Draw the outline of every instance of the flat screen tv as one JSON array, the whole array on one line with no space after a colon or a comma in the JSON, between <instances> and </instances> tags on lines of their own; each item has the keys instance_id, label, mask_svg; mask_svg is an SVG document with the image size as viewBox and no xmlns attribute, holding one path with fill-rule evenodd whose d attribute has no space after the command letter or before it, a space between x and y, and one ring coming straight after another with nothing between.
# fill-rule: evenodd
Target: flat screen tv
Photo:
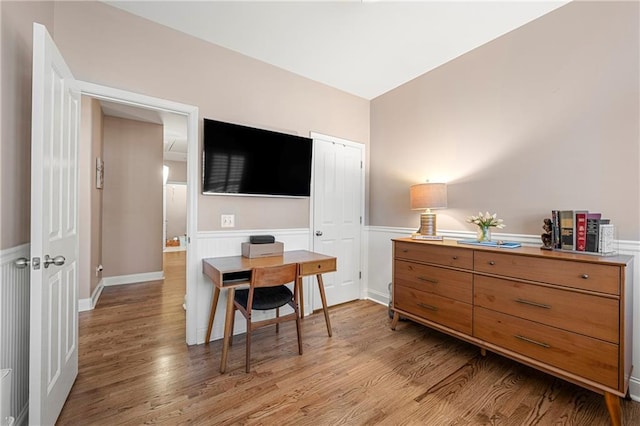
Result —
<instances>
[{"instance_id":1,"label":"flat screen tv","mask_svg":"<svg viewBox=\"0 0 640 426\"><path fill-rule=\"evenodd\" d=\"M268 196L295 197L309 197L310 187L312 160L312 140L313 139L208 119L204 119L203 138L203 194L210 194Z\"/></svg>"}]
</instances>

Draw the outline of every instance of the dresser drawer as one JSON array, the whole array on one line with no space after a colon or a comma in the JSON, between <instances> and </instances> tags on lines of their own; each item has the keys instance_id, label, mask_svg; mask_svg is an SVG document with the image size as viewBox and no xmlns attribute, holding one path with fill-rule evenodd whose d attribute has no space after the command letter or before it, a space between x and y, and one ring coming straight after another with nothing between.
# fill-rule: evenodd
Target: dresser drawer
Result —
<instances>
[{"instance_id":1,"label":"dresser drawer","mask_svg":"<svg viewBox=\"0 0 640 426\"><path fill-rule=\"evenodd\" d=\"M474 310L474 336L525 356L545 363L612 388L618 388L618 346L613 344L508 315L488 310L477 306Z\"/></svg>"},{"instance_id":2,"label":"dresser drawer","mask_svg":"<svg viewBox=\"0 0 640 426\"><path fill-rule=\"evenodd\" d=\"M336 271L336 259L334 258L304 263L300 263L300 275L308 275L321 274L327 272L331 272Z\"/></svg>"},{"instance_id":3,"label":"dresser drawer","mask_svg":"<svg viewBox=\"0 0 640 426\"><path fill-rule=\"evenodd\" d=\"M482 251L477 250L474 255L475 271L553 284L616 295L620 295L620 268L616 266L556 259L548 259L537 257Z\"/></svg>"},{"instance_id":4,"label":"dresser drawer","mask_svg":"<svg viewBox=\"0 0 640 426\"><path fill-rule=\"evenodd\" d=\"M394 298L393 300L394 308L440 324L450 328L470 335L472 331L472 305L434 294L421 291L409 287L397 286L394 291Z\"/></svg>"},{"instance_id":5,"label":"dresser drawer","mask_svg":"<svg viewBox=\"0 0 640 426\"><path fill-rule=\"evenodd\" d=\"M394 255L396 259L400 259L413 260L426 263L469 269L473 269L473 251L469 249L452 247L440 245L436 243L404 242L395 242L395 246Z\"/></svg>"},{"instance_id":6,"label":"dresser drawer","mask_svg":"<svg viewBox=\"0 0 640 426\"><path fill-rule=\"evenodd\" d=\"M619 343L619 300L580 293L564 288L554 288L483 276L476 276L474 283L474 305L483 307L508 314L614 343Z\"/></svg>"},{"instance_id":7,"label":"dresser drawer","mask_svg":"<svg viewBox=\"0 0 640 426\"><path fill-rule=\"evenodd\" d=\"M399 260L394 261L394 285L401 287L407 287L439 295L461 301L467 303L472 303L472 291L473 275L469 272L464 272Z\"/></svg>"}]
</instances>

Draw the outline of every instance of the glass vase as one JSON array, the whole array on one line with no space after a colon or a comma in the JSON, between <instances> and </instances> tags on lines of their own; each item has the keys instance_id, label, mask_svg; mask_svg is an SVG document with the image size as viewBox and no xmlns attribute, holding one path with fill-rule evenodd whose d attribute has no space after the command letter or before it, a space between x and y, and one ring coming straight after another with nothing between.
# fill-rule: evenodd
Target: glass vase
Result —
<instances>
[{"instance_id":1,"label":"glass vase","mask_svg":"<svg viewBox=\"0 0 640 426\"><path fill-rule=\"evenodd\" d=\"M478 226L477 233L477 241L480 242L490 242L491 240L491 227L489 226Z\"/></svg>"}]
</instances>

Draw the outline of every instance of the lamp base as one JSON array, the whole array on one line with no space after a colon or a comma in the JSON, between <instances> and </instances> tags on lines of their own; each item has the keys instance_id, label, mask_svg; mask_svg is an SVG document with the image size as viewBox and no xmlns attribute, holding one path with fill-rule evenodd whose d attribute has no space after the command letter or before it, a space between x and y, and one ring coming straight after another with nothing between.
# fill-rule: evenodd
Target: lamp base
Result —
<instances>
[{"instance_id":1,"label":"lamp base","mask_svg":"<svg viewBox=\"0 0 640 426\"><path fill-rule=\"evenodd\" d=\"M420 227L417 232L417 233L421 235L432 236L436 236L436 214L430 211L421 214L420 219Z\"/></svg>"}]
</instances>

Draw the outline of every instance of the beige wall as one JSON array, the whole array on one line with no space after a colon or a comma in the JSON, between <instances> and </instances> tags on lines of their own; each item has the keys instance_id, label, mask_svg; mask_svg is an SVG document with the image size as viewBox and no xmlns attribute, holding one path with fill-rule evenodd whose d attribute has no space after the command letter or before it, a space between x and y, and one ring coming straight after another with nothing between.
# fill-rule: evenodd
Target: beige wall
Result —
<instances>
[{"instance_id":1,"label":"beige wall","mask_svg":"<svg viewBox=\"0 0 640 426\"><path fill-rule=\"evenodd\" d=\"M101 279L101 273L96 276L96 269L102 262L102 190L96 188L96 157L103 158L102 145L102 124L103 116L99 102L95 99L83 96L81 103L81 122L79 151L79 180L78 184L79 192L79 263L78 293L79 299L86 299L90 297Z\"/></svg>"},{"instance_id":2,"label":"beige wall","mask_svg":"<svg viewBox=\"0 0 640 426\"><path fill-rule=\"evenodd\" d=\"M201 116L306 134L311 130L368 143L371 128L368 217L371 225L416 227L419 213L408 210L408 185L429 178L450 181L449 209L439 212L439 226L444 229L472 229L463 218L479 209L496 211L507 221L507 232L539 234L541 219L553 208L584 208L601 211L617 223L620 238L638 240L640 208L638 190L638 6L636 2L574 2L372 101L369 118L369 102L160 26L97 2L2 2L2 62L1 66L2 100L0 158L0 249L26 243L29 239L29 153L30 133L31 21L45 23L77 78L199 106ZM235 213L239 228L293 227L308 224L308 203L298 200L249 199L236 197L199 196L199 230L218 230L220 213Z\"/></svg>"},{"instance_id":3,"label":"beige wall","mask_svg":"<svg viewBox=\"0 0 640 426\"><path fill-rule=\"evenodd\" d=\"M6 249L28 243L30 238L30 166L31 110L32 37L32 25L34 21L44 24L53 29L53 4L46 2L15 2L2 0L0 4L1 17L0 52L1 57L0 66L1 93L0 128L0 249Z\"/></svg>"},{"instance_id":4,"label":"beige wall","mask_svg":"<svg viewBox=\"0 0 640 426\"><path fill-rule=\"evenodd\" d=\"M369 144L369 102L321 84L145 20L98 2L56 2L54 39L77 78L170 100L199 106L200 116L302 135L313 131ZM309 203L308 199L254 198L200 195L198 202L198 229L202 231L220 229L220 213L236 214L236 228L244 229L267 228L293 228L309 226Z\"/></svg>"},{"instance_id":5,"label":"beige wall","mask_svg":"<svg viewBox=\"0 0 640 426\"><path fill-rule=\"evenodd\" d=\"M32 22L37 21L45 25L77 78L83 80L198 106L201 116L305 135L312 131L341 137L369 144L369 101L356 97L139 18L98 2L14 2L1 0L2 16L2 63L0 67L2 85L0 163L0 250L29 242L30 189L30 157ZM199 196L199 230L219 229L220 213L237 213L237 228L283 228L308 226L308 200L297 200L208 196ZM273 212L274 217L266 222L259 211Z\"/></svg>"},{"instance_id":6,"label":"beige wall","mask_svg":"<svg viewBox=\"0 0 640 426\"><path fill-rule=\"evenodd\" d=\"M639 141L639 20L638 2L573 2L371 101L370 225L417 227L420 217L409 209L409 186L427 179L448 181L449 185L449 208L438 213L439 229L472 230L472 225L463 222L468 215L487 210L498 213L507 225L505 232L521 234L540 234L543 217L548 217L552 209L586 209L602 213L616 224L619 239L640 240Z\"/></svg>"},{"instance_id":7,"label":"beige wall","mask_svg":"<svg viewBox=\"0 0 640 426\"><path fill-rule=\"evenodd\" d=\"M104 168L102 251L105 277L109 277L162 271L162 175L163 153L163 129L161 125L105 116L103 122Z\"/></svg>"}]
</instances>

